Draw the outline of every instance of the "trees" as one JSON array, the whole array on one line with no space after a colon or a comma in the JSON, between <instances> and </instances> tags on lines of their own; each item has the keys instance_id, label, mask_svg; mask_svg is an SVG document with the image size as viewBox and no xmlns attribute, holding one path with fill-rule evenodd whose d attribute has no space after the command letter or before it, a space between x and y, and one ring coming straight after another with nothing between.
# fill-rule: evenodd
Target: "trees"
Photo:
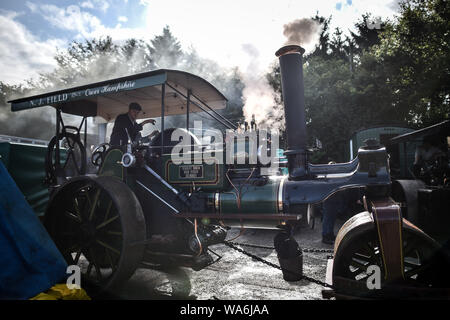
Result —
<instances>
[{"instance_id":1,"label":"trees","mask_svg":"<svg viewBox=\"0 0 450 320\"><path fill-rule=\"evenodd\" d=\"M313 19L322 23L322 30L319 43L315 50L304 57L304 75L306 115L309 138L316 137L321 140L326 155L320 159L315 158L318 162L339 161L345 161L343 150L348 143L347 142L353 131L359 128L360 120L354 121L363 108L359 108L357 99L358 93L364 92L364 88L357 88L354 73L352 69L348 41L348 36L345 40L340 29L330 35L328 27L331 18L327 19L316 15ZM267 77L274 90L279 92L281 97L280 71L278 66L274 66Z\"/></svg>"},{"instance_id":2,"label":"trees","mask_svg":"<svg viewBox=\"0 0 450 320\"><path fill-rule=\"evenodd\" d=\"M324 149L333 160L344 161L344 149L352 133L361 127L393 122L411 126L426 126L447 119L450 113L450 2L443 0L403 0L400 15L395 21L381 21L381 29L370 27L371 15L365 14L355 24L356 29L347 36L340 30L329 30L330 19L317 15L312 18L321 24L322 28L316 49L304 57L306 115L309 134L322 140ZM167 25L161 34L148 41L132 39L120 44L113 42L111 38L93 39L72 43L67 50L59 50L55 57L58 67L52 72L43 75L37 80L30 80L24 86L30 89L46 91L162 68L172 68L194 73L208 80L229 98L229 107L220 113L235 120L242 117L242 93L244 85L238 69L225 70L213 61L202 58L194 49L184 50ZM276 63L266 76L269 83L275 91L281 93L279 67ZM2 89L8 96L20 89L3 84ZM198 114L190 119L207 119ZM175 119L172 125L183 124Z\"/></svg>"},{"instance_id":3,"label":"trees","mask_svg":"<svg viewBox=\"0 0 450 320\"><path fill-rule=\"evenodd\" d=\"M58 50L54 58L57 63L57 67L52 72L41 74L39 79L39 83L33 82L34 87L46 89L64 88L70 85L72 86L128 75L133 73L145 71L151 68L153 61L150 55L149 50L145 42L141 40L132 39L128 39L124 44L120 45L113 42L112 38L108 36L105 38L94 39L81 42L73 41L70 45L67 50Z\"/></svg>"},{"instance_id":4,"label":"trees","mask_svg":"<svg viewBox=\"0 0 450 320\"><path fill-rule=\"evenodd\" d=\"M351 123L353 114L350 110L356 106L352 100L350 68L349 70L347 62L342 59L337 58L329 59L324 59L320 57L310 57L304 69L305 95L305 99L308 128L308 134L319 138L330 160L339 161L344 161L340 155L340 151L344 145L347 138L352 129Z\"/></svg>"},{"instance_id":5,"label":"trees","mask_svg":"<svg viewBox=\"0 0 450 320\"><path fill-rule=\"evenodd\" d=\"M0 81L0 121L1 125L0 130L0 134L48 140L52 137L53 134L54 122L51 117L54 116L54 112L50 112L49 107L39 110L33 109L26 113L19 114L17 113L11 113L9 104L6 102L13 97L20 97L30 93L30 89L25 88L23 85L9 85Z\"/></svg>"},{"instance_id":6,"label":"trees","mask_svg":"<svg viewBox=\"0 0 450 320\"><path fill-rule=\"evenodd\" d=\"M329 57L330 41L329 29L329 25L331 20L331 16L328 18L323 17L316 13L316 14L312 19L320 24L322 28L321 33L319 37L319 42L316 47L314 51L310 54L309 53L308 57L319 56L325 59Z\"/></svg>"},{"instance_id":7,"label":"trees","mask_svg":"<svg viewBox=\"0 0 450 320\"><path fill-rule=\"evenodd\" d=\"M51 72L40 74L39 79L30 79L20 86L9 86L0 82L0 119L11 126L3 125L0 134L5 134L46 139L52 138L54 125L50 123L54 114L49 115L48 111L43 114L30 110L25 113L15 114L10 112L8 102L13 96L21 97L32 94L36 94L119 77L162 68L177 69L193 73L202 77L209 81L225 94L229 99L228 107L220 112L229 118L237 119L242 117L242 96L243 84L238 69L227 70L220 67L216 62L202 58L194 49L183 51L180 44L167 25L161 34L148 41L133 39L129 39L122 43L115 43L111 37L95 39L87 39L83 42L73 41L67 49L58 49L57 53L54 58L57 63L56 68ZM167 119L167 126L185 126L184 118L174 116ZM211 118L201 113L191 115L192 121L199 119L204 120L204 127ZM35 131L31 131L34 126L29 126L29 122L44 124Z\"/></svg>"},{"instance_id":8,"label":"trees","mask_svg":"<svg viewBox=\"0 0 450 320\"><path fill-rule=\"evenodd\" d=\"M374 53L378 61L384 65L389 75L389 86L394 96L393 108L400 110L408 123L416 123L424 126L433 124L449 117L450 111L450 18L450 2L443 0L409 0L401 3L401 15L396 23L391 25L381 36L380 45L375 48Z\"/></svg>"},{"instance_id":9,"label":"trees","mask_svg":"<svg viewBox=\"0 0 450 320\"><path fill-rule=\"evenodd\" d=\"M173 36L170 30L169 26L165 26L161 35L157 36L151 41L151 45L148 46L153 62L152 66L154 69L163 68L172 68L176 65L180 63L180 59L183 57L183 53L181 49L181 46L177 39Z\"/></svg>"},{"instance_id":10,"label":"trees","mask_svg":"<svg viewBox=\"0 0 450 320\"><path fill-rule=\"evenodd\" d=\"M355 23L355 27L358 32L350 32L351 37L355 44L355 53L362 54L364 50L368 50L375 45L380 44L380 36L386 27L386 22L382 22L381 20L377 20L378 24L373 22L373 17L367 13L362 15L361 19Z\"/></svg>"},{"instance_id":11,"label":"trees","mask_svg":"<svg viewBox=\"0 0 450 320\"><path fill-rule=\"evenodd\" d=\"M355 24L356 30L344 39L341 30L336 30L330 35L328 28L329 20L317 16L313 18L323 24L322 34L316 50L305 56L304 72L306 112L309 135L318 137L321 141L328 157L336 161L347 161L345 149L353 132L358 129L380 124L397 124L413 127L430 125L448 118L450 113L450 2L442 0L405 0L402 4L399 18L395 21L381 21L379 30L369 23L373 18L367 13ZM267 76L275 91L281 92L279 69L275 66Z\"/></svg>"}]
</instances>

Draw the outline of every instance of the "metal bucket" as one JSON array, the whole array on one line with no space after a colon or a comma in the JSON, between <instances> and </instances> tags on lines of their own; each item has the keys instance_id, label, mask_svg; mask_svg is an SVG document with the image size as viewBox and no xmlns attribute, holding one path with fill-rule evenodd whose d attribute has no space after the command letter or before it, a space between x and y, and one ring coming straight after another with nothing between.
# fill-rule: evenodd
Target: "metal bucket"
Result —
<instances>
[{"instance_id":1,"label":"metal bucket","mask_svg":"<svg viewBox=\"0 0 450 320\"><path fill-rule=\"evenodd\" d=\"M274 246L276 250L280 266L282 270L283 276L284 281L300 281L303 277L303 258L302 251L297 242L290 236L285 233L279 233L274 240Z\"/></svg>"}]
</instances>

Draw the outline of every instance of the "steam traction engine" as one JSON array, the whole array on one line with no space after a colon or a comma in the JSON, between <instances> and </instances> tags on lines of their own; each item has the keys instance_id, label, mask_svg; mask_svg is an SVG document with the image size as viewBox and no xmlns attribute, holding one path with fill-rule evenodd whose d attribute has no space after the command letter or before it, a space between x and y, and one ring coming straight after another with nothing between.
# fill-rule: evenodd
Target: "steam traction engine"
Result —
<instances>
[{"instance_id":1,"label":"steam traction engine","mask_svg":"<svg viewBox=\"0 0 450 320\"><path fill-rule=\"evenodd\" d=\"M260 174L261 165L237 165L214 162L189 165L172 163L171 154L176 142L171 140L172 129L164 129L164 115L177 114L177 110L185 110L189 130L189 112L204 111L220 122L233 128L233 124L214 111L224 97L203 79L181 71L161 70L39 96L12 101L12 111L48 104L57 109L57 140L64 140L68 145L62 154L59 143L52 144L48 157L48 170L53 192L46 212L45 226L69 264L78 264L86 280L98 290L108 290L127 280L137 268L162 264L189 266L198 271L214 262L208 247L225 242L228 226L281 229L275 244L279 254L293 241L292 231L306 215L309 206L323 201L333 194L348 188L363 188L366 210L348 220L337 235L332 270L332 285L337 294L359 296L373 293L366 287L367 269L370 265L379 265L382 275L382 287L396 286L427 289L445 287L439 275L444 262L437 243L412 224L402 218L400 208L389 196L391 183L386 149L373 142L360 149L357 157L349 163L328 165L308 164L302 62L303 48L296 46L285 46L276 53L280 60L288 146L288 175L268 176ZM61 116L61 112L86 116L101 116L108 121L132 100L143 105L146 117L155 116L157 99L161 106L161 132L147 144L130 141L126 147L102 146L93 153L93 160L99 168L95 174L86 174L85 153L75 151L81 144L78 133L67 134ZM191 142L204 152L207 147L188 131ZM76 170L68 174L72 162ZM116 90L101 90L115 86Z\"/></svg>"}]
</instances>

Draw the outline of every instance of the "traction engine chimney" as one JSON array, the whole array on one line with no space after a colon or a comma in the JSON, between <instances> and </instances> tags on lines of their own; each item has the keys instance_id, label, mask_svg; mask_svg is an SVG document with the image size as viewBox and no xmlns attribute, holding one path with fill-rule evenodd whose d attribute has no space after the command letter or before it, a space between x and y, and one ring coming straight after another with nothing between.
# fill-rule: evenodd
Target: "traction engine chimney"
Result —
<instances>
[{"instance_id":1,"label":"traction engine chimney","mask_svg":"<svg viewBox=\"0 0 450 320\"><path fill-rule=\"evenodd\" d=\"M276 53L280 63L281 80L285 114L286 129L288 149L285 153L288 159L289 179L297 180L307 177L307 153L306 146L307 142L306 129L305 110L302 55L305 51L302 47L295 45L290 45L280 48Z\"/></svg>"}]
</instances>

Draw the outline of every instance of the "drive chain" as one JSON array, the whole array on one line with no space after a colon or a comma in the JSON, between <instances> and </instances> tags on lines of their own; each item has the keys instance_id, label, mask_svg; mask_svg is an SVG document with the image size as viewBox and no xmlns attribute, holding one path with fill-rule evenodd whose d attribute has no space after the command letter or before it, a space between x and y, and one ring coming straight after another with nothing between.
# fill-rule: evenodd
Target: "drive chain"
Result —
<instances>
[{"instance_id":1,"label":"drive chain","mask_svg":"<svg viewBox=\"0 0 450 320\"><path fill-rule=\"evenodd\" d=\"M254 248L258 248L263 249L272 250L276 249L272 246L267 246L251 244L242 243L234 242L227 242L235 245L236 245ZM302 252L311 253L334 253L334 251L333 249L329 249L309 248L301 248Z\"/></svg>"},{"instance_id":2,"label":"drive chain","mask_svg":"<svg viewBox=\"0 0 450 320\"><path fill-rule=\"evenodd\" d=\"M224 244L227 246L256 260L267 265L282 271L283 272L287 272L292 274L299 275L298 274L289 270L284 269L277 265L266 260L262 258L237 247L236 245L244 245L254 247L261 247L265 249L273 249L275 248L265 246L249 245L224 241ZM307 276L303 274L301 275L303 280L304 279L308 281L319 285L328 288L333 288L333 286L327 283ZM321 250L323 249L318 249Z\"/></svg>"}]
</instances>

